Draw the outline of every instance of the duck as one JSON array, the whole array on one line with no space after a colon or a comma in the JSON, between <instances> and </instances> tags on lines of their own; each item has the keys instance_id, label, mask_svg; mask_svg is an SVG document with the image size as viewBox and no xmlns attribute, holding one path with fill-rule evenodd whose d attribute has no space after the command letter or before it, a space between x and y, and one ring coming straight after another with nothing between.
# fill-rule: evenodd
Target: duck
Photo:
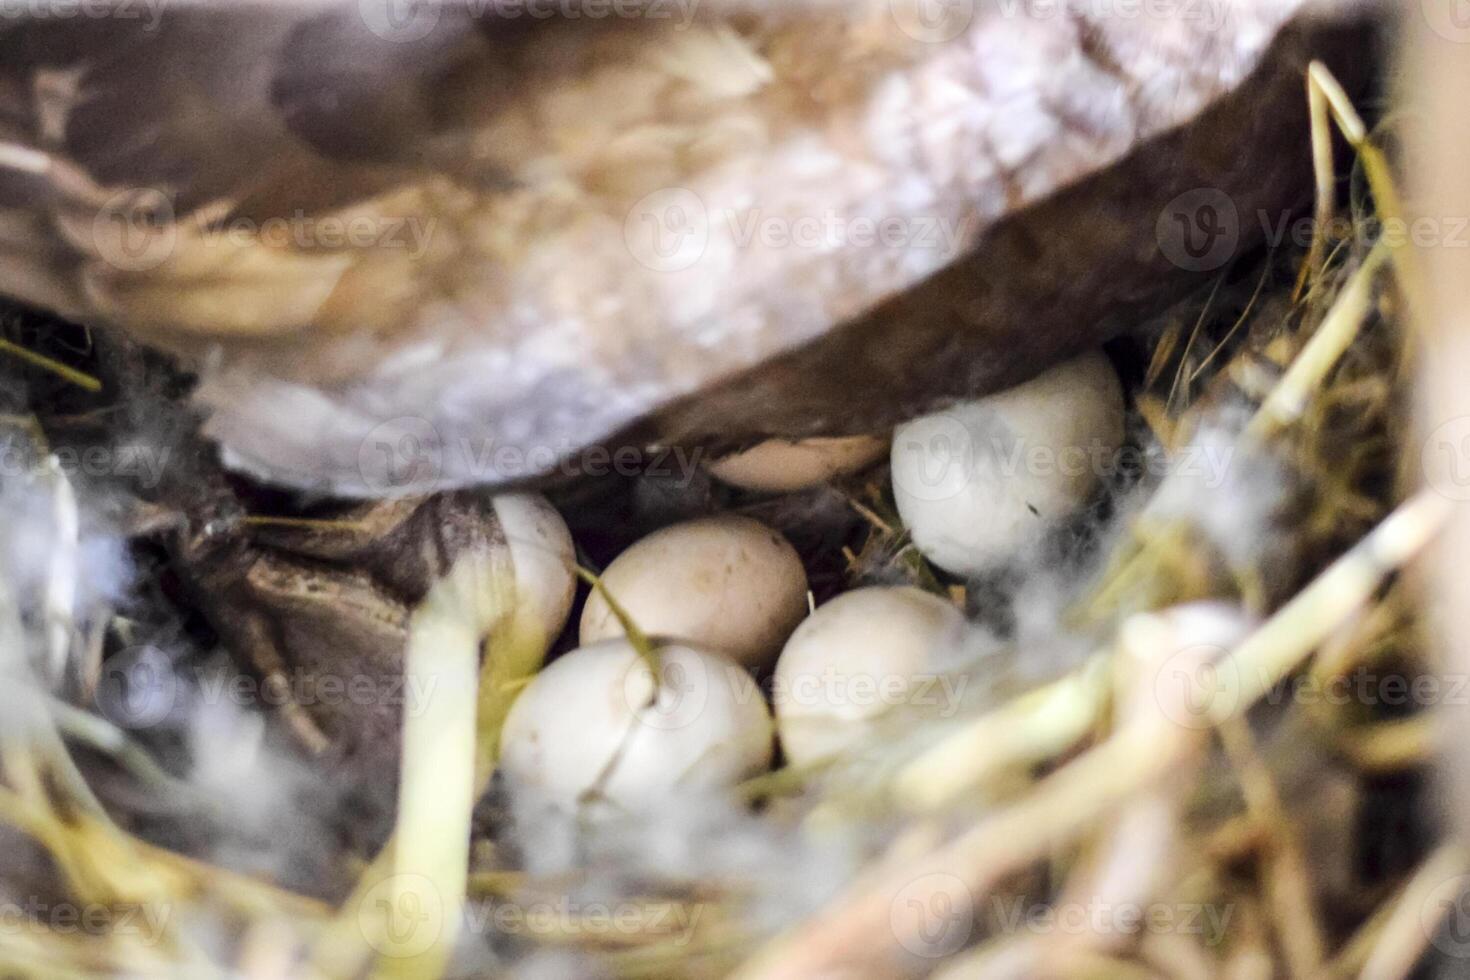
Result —
<instances>
[{"instance_id":1,"label":"duck","mask_svg":"<svg viewBox=\"0 0 1470 980\"><path fill-rule=\"evenodd\" d=\"M196 0L99 0L63 17L28 8L0 25L0 294L80 323L124 332L177 357L198 379L193 396L227 465L273 484L354 498L533 482L591 446L740 445L768 435L792 438L874 432L944 402L1008 386L1135 325L1145 311L1194 287L1260 238L1248 215L1295 201L1310 183L1302 77L1310 59L1328 59L1349 75L1365 49L1360 29L1298 0L1230 0L1210 19L1176 3L1131 16L1081 5L963 0ZM1229 242L1203 267L1181 234L1201 231L1200 193L1228 217Z\"/></svg>"}]
</instances>

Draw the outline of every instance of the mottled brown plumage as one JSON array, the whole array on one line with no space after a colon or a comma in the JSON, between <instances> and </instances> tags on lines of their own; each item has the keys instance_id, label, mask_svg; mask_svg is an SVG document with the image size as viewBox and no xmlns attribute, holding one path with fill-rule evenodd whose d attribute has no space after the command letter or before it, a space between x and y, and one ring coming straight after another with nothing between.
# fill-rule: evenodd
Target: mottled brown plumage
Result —
<instances>
[{"instance_id":1,"label":"mottled brown plumage","mask_svg":"<svg viewBox=\"0 0 1470 980\"><path fill-rule=\"evenodd\" d=\"M1308 186L1300 72L1313 53L1361 64L1361 39L1337 28L1287 24L1303 5L1272 0L1171 5L1122 17L1047 4L928 4L912 0L787 4L724 0L683 9L649 0L602 19L512 17L506 4L422 7L407 21L384 21L373 1L251 4L213 1L126 19L18 19L0 27L0 290L87 322L126 327L193 360L227 461L276 482L362 496L536 477L589 443L616 438L729 445L767 434L843 433L880 427L951 398L993 389L1119 331L1262 236L1255 212L1279 213ZM1169 202L1204 187L1234 206L1234 238L1202 264L1173 246Z\"/></svg>"}]
</instances>

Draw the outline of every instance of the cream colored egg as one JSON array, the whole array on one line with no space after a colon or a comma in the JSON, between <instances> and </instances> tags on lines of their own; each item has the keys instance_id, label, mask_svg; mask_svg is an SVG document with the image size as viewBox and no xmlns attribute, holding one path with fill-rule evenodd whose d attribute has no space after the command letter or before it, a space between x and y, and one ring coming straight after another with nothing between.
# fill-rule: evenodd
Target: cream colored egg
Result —
<instances>
[{"instance_id":1,"label":"cream colored egg","mask_svg":"<svg viewBox=\"0 0 1470 980\"><path fill-rule=\"evenodd\" d=\"M908 422L895 432L891 456L893 488L898 510L917 547L934 564L959 576L979 574L1008 563L1081 505L1114 466L1124 435L1124 396L1114 369L1102 353L1094 352L1069 361L1015 388Z\"/></svg>"},{"instance_id":2,"label":"cream colored egg","mask_svg":"<svg viewBox=\"0 0 1470 980\"><path fill-rule=\"evenodd\" d=\"M783 493L806 489L858 472L882 458L888 447L887 439L864 435L855 437L817 438L794 441L774 439L763 442L747 450L712 462L708 467L710 473L724 483L744 489L767 493Z\"/></svg>"},{"instance_id":3,"label":"cream colored egg","mask_svg":"<svg viewBox=\"0 0 1470 980\"><path fill-rule=\"evenodd\" d=\"M563 519L545 498L535 494L508 494L493 498L493 507L501 525L514 565L518 613L529 616L531 621L539 624L545 644L549 646L565 627L575 593L575 555L572 537Z\"/></svg>"},{"instance_id":4,"label":"cream colored egg","mask_svg":"<svg viewBox=\"0 0 1470 980\"><path fill-rule=\"evenodd\" d=\"M772 754L772 723L765 701L747 672L728 658L677 643L660 645L658 683L646 660L623 638L576 649L552 663L531 682L513 705L502 733L501 769L513 791L567 810L587 802L595 815L606 805L625 811L644 810L675 794L706 792L728 787L768 769Z\"/></svg>"},{"instance_id":5,"label":"cream colored egg","mask_svg":"<svg viewBox=\"0 0 1470 980\"><path fill-rule=\"evenodd\" d=\"M643 538L617 557L602 574L603 585L644 633L680 639L727 655L753 668L768 663L807 611L807 582L804 567L794 549L779 533L753 519L732 515L723 515L676 524ZM624 633L606 600L595 591L586 602L580 625L580 642L585 645Z\"/></svg>"},{"instance_id":6,"label":"cream colored egg","mask_svg":"<svg viewBox=\"0 0 1470 980\"><path fill-rule=\"evenodd\" d=\"M963 686L953 670L955 654L964 648L968 627L965 618L952 604L936 596L911 587L871 587L840 595L816 610L790 637L777 664L772 690L781 741L789 763L802 766L847 750L871 737L880 721L894 712L912 713L917 717L949 707Z\"/></svg>"}]
</instances>

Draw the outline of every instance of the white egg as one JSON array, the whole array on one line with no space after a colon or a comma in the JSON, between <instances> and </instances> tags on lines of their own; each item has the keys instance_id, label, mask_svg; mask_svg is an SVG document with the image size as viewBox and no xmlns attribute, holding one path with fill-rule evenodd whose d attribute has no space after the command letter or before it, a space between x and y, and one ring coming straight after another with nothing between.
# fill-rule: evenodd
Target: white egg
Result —
<instances>
[{"instance_id":1,"label":"white egg","mask_svg":"<svg viewBox=\"0 0 1470 980\"><path fill-rule=\"evenodd\" d=\"M953 671L956 652L963 650L969 627L963 615L948 601L911 587L870 587L839 595L815 611L793 634L778 659L772 690L781 741L789 762L801 766L841 752L871 737L882 717L901 710L919 715L954 707L955 696L962 691L962 681Z\"/></svg>"},{"instance_id":2,"label":"white egg","mask_svg":"<svg viewBox=\"0 0 1470 980\"><path fill-rule=\"evenodd\" d=\"M811 488L859 471L882 458L888 447L888 440L866 435L840 438L814 438L796 441L774 439L763 442L747 450L712 462L707 466L710 473L724 483L747 490L768 493L784 493Z\"/></svg>"},{"instance_id":3,"label":"white egg","mask_svg":"<svg viewBox=\"0 0 1470 980\"><path fill-rule=\"evenodd\" d=\"M792 546L777 532L755 520L730 514L679 523L643 538L618 556L601 575L604 587L646 634L678 639L725 654L752 668L768 663L807 611L805 568ZM606 599L595 591L586 602L580 624L581 645L624 634Z\"/></svg>"},{"instance_id":4,"label":"white egg","mask_svg":"<svg viewBox=\"0 0 1470 980\"><path fill-rule=\"evenodd\" d=\"M729 787L768 768L772 757L772 722L764 699L747 672L728 658L676 643L664 643L658 648L659 684L646 661L626 639L615 639L576 649L552 663L531 682L513 705L502 732L501 768L512 790L568 810L594 798L622 810L641 811L677 793L699 793Z\"/></svg>"},{"instance_id":5,"label":"white egg","mask_svg":"<svg viewBox=\"0 0 1470 980\"><path fill-rule=\"evenodd\" d=\"M495 497L492 504L502 528L514 567L518 613L537 623L544 634L544 643L548 646L558 637L565 626L575 594L575 556L573 539L563 519L545 498L535 494L508 494Z\"/></svg>"},{"instance_id":6,"label":"white egg","mask_svg":"<svg viewBox=\"0 0 1470 980\"><path fill-rule=\"evenodd\" d=\"M1123 391L1113 368L1104 355L1095 351L1063 364L1018 387L908 422L895 431L891 457L893 488L898 510L917 547L934 564L957 575L981 574L1013 559L1082 504L1113 465L1124 435Z\"/></svg>"}]
</instances>

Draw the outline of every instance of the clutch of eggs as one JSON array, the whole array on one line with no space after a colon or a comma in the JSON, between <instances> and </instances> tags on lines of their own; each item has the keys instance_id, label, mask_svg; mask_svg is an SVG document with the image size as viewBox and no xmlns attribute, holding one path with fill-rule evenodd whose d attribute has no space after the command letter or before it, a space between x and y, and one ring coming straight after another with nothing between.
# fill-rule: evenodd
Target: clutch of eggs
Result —
<instances>
[{"instance_id":1,"label":"clutch of eggs","mask_svg":"<svg viewBox=\"0 0 1470 980\"><path fill-rule=\"evenodd\" d=\"M657 639L653 665L634 648L601 590L589 596L580 622L579 647L541 672L516 701L503 731L501 767L510 785L567 809L594 802L633 812L677 792L726 788L769 767L775 727L788 762L801 767L843 753L873 738L894 711L918 716L964 682L953 657L974 635L963 614L950 601L911 587L869 587L839 595L808 616L807 578L799 555L778 532L748 517L724 514L675 524L637 541L605 568L600 584L643 633ZM935 565L957 575L976 575L1009 562L1088 500L1124 438L1122 386L1105 356L1096 351L1074 359L1018 387L909 422L895 432L890 451L895 502L916 546ZM709 467L717 478L746 490L775 493L807 488L857 471L873 463L889 444L877 437L765 443ZM768 667L779 651L771 686L777 725L749 672Z\"/></svg>"}]
</instances>

